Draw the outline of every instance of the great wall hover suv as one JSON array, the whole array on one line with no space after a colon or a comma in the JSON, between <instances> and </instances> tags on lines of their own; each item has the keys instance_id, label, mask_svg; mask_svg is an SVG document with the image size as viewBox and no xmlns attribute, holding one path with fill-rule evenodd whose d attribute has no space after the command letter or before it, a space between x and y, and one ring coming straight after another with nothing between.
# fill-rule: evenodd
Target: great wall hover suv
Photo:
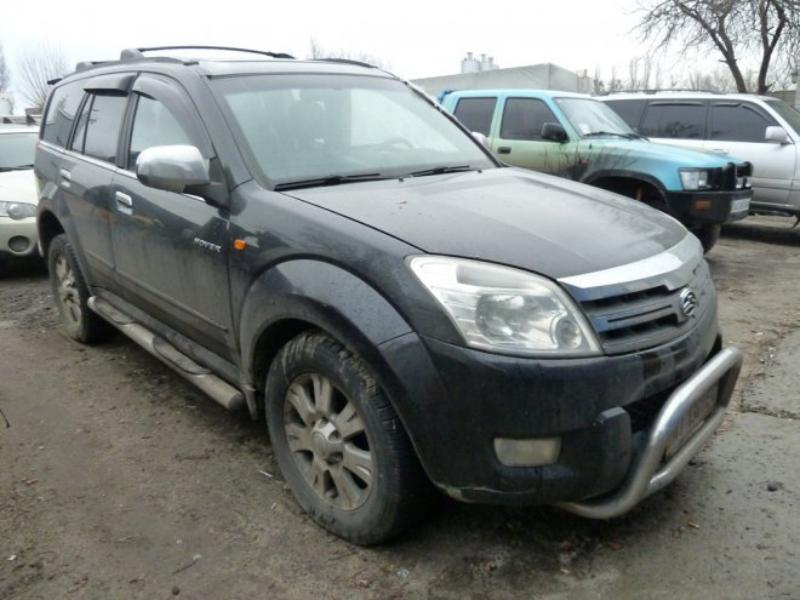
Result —
<instances>
[{"instance_id":1,"label":"great wall hover suv","mask_svg":"<svg viewBox=\"0 0 800 600\"><path fill-rule=\"evenodd\" d=\"M423 515L435 488L467 502L556 505L591 518L609 518L623 513L671 481L718 427L738 375L741 353L721 345L714 289L699 241L673 218L624 197L567 180L503 166L455 120L412 86L378 69L350 62L300 61L272 52L249 61L176 59L169 48L126 50L119 61L82 65L52 89L37 151L38 229L63 327L77 341L95 343L113 325L229 409L244 408L267 423L275 457L297 501L320 526L362 545L391 539Z\"/></svg>"}]
</instances>

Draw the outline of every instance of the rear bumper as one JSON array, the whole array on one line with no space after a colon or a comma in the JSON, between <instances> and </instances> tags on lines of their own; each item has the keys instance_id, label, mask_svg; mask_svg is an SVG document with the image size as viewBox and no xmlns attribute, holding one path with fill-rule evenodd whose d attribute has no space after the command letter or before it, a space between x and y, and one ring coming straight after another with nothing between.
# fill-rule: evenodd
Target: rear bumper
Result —
<instances>
[{"instance_id":1,"label":"rear bumper","mask_svg":"<svg viewBox=\"0 0 800 600\"><path fill-rule=\"evenodd\" d=\"M20 258L38 255L38 233L36 223L36 219L33 217L19 220L15 220L7 217L0 217L0 258Z\"/></svg>"},{"instance_id":2,"label":"rear bumper","mask_svg":"<svg viewBox=\"0 0 800 600\"><path fill-rule=\"evenodd\" d=\"M666 202L671 213L683 223L687 225L720 224L739 220L744 218L749 214L753 193L752 189L725 191L668 192L666 196Z\"/></svg>"},{"instance_id":3,"label":"rear bumper","mask_svg":"<svg viewBox=\"0 0 800 600\"><path fill-rule=\"evenodd\" d=\"M643 445L635 456L625 480L617 491L603 497L582 502L559 502L559 507L587 518L606 519L615 517L627 512L643 499L668 485L704 445L721 423L741 368L743 354L735 348L728 348L721 351L688 380L675 390L661 409ZM691 416L693 408L698 407L709 392L717 397L713 410L697 427L692 435L665 460L668 444L684 422Z\"/></svg>"}]
</instances>

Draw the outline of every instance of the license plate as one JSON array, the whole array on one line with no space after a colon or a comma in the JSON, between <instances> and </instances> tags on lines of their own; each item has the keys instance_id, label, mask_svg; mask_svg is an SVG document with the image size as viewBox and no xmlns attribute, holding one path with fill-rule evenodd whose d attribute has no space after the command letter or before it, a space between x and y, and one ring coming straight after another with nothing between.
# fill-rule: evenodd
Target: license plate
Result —
<instances>
[{"instance_id":1,"label":"license plate","mask_svg":"<svg viewBox=\"0 0 800 600\"><path fill-rule=\"evenodd\" d=\"M743 212L749 211L750 202L750 198L741 198L733 201L731 207L731 213L737 214Z\"/></svg>"},{"instance_id":2,"label":"license plate","mask_svg":"<svg viewBox=\"0 0 800 600\"><path fill-rule=\"evenodd\" d=\"M700 427L714 410L717 403L718 389L715 385L701 398L692 405L673 432L667 445L664 457L668 459L677 452Z\"/></svg>"}]
</instances>

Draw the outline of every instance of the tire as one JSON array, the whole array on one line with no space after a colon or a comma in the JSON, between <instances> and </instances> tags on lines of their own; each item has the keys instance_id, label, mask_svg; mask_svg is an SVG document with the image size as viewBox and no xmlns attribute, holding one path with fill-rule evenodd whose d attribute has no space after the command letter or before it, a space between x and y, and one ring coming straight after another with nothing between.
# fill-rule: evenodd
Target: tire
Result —
<instances>
[{"instance_id":1,"label":"tire","mask_svg":"<svg viewBox=\"0 0 800 600\"><path fill-rule=\"evenodd\" d=\"M369 545L388 541L416 523L433 498L433 489L422 469L401 423L390 403L363 362L340 344L325 334L308 332L300 335L284 346L272 363L267 379L265 412L274 454L282 473L300 506L319 525L338 536L356 544Z\"/></svg>"},{"instance_id":2,"label":"tire","mask_svg":"<svg viewBox=\"0 0 800 600\"><path fill-rule=\"evenodd\" d=\"M721 224L712 224L710 225L706 225L692 230L692 232L700 241L703 247L704 253L708 253L714 246L717 242L720 236L721 228Z\"/></svg>"},{"instance_id":3,"label":"tire","mask_svg":"<svg viewBox=\"0 0 800 600\"><path fill-rule=\"evenodd\" d=\"M112 327L89 308L87 304L90 294L72 247L63 233L53 238L50 244L48 254L48 269L51 288L59 313L63 328L70 338L85 344L97 343L108 337Z\"/></svg>"}]
</instances>

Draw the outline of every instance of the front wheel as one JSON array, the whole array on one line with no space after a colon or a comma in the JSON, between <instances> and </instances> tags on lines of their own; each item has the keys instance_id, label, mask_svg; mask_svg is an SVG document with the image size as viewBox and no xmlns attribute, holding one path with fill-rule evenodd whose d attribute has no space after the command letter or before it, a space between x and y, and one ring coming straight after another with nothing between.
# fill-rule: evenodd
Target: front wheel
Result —
<instances>
[{"instance_id":1,"label":"front wheel","mask_svg":"<svg viewBox=\"0 0 800 600\"><path fill-rule=\"evenodd\" d=\"M709 225L705 225L692 230L692 232L700 241L703 247L704 253L708 253L718 241L721 231L721 224L711 224Z\"/></svg>"},{"instance_id":2,"label":"front wheel","mask_svg":"<svg viewBox=\"0 0 800 600\"><path fill-rule=\"evenodd\" d=\"M401 533L420 517L431 488L424 474L402 425L388 400L363 362L335 340L321 333L304 333L289 342L273 361L267 380L266 418L275 458L299 505L322 527L351 542L366 545L384 542Z\"/></svg>"}]
</instances>

